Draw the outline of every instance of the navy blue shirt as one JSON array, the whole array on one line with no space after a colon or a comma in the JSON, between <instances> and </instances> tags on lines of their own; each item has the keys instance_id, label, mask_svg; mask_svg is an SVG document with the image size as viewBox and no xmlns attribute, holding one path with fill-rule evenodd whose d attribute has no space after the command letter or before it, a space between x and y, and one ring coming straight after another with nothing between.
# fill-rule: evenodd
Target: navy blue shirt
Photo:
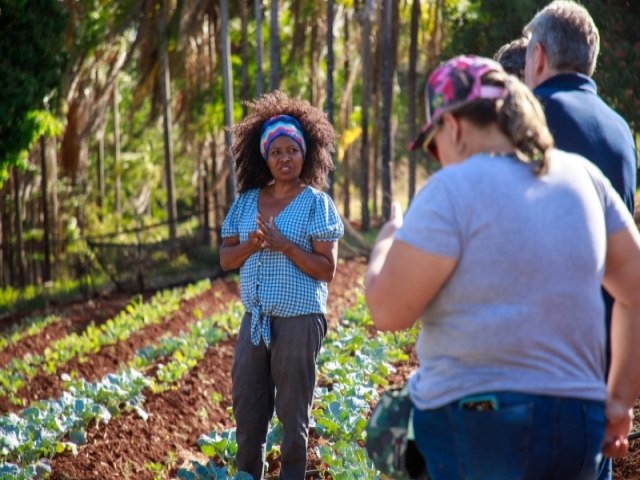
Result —
<instances>
[{"instance_id":1,"label":"navy blue shirt","mask_svg":"<svg viewBox=\"0 0 640 480\"><path fill-rule=\"evenodd\" d=\"M626 121L598 96L596 83L588 76L577 73L560 73L541 83L533 91L544 107L548 124L557 148L582 155L596 165L610 181L629 209L633 214L636 185L637 155L635 144L630 128Z\"/></svg>"},{"instance_id":2,"label":"navy blue shirt","mask_svg":"<svg viewBox=\"0 0 640 480\"><path fill-rule=\"evenodd\" d=\"M626 121L598 96L596 83L587 75L576 73L562 73L551 77L540 84L533 91L544 107L546 118L557 148L582 155L600 168L622 199L629 210L633 215L636 184L637 156L635 143L629 126ZM606 353L607 375L610 362L610 334L613 299L603 288L603 297L605 305L605 320L607 335Z\"/></svg>"}]
</instances>

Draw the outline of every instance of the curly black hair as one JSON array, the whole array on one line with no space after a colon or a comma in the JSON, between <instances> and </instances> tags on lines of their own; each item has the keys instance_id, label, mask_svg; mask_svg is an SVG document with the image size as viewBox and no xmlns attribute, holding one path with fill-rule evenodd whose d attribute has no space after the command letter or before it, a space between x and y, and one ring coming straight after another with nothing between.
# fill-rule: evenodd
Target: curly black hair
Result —
<instances>
[{"instance_id":1,"label":"curly black hair","mask_svg":"<svg viewBox=\"0 0 640 480\"><path fill-rule=\"evenodd\" d=\"M250 112L241 122L232 127L234 141L230 152L234 159L237 171L238 191L242 193L253 188L261 188L269 184L273 178L265 160L260 153L260 136L262 125L273 116L284 114L296 118L300 124L306 141L307 151L300 176L301 182L319 189L327 188L327 174L335 168L331 155L334 151L335 132L325 113L308 102L297 98L290 98L280 91L273 91L252 102L247 102Z\"/></svg>"}]
</instances>

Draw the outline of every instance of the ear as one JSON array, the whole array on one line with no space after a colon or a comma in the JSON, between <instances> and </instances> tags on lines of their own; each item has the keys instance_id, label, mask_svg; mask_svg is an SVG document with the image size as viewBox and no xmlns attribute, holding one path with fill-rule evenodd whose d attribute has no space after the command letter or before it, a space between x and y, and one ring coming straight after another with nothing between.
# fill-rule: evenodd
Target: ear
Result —
<instances>
[{"instance_id":1,"label":"ear","mask_svg":"<svg viewBox=\"0 0 640 480\"><path fill-rule=\"evenodd\" d=\"M448 139L452 145L456 145L460 140L461 132L460 123L457 118L453 115L449 113L444 113L442 119Z\"/></svg>"},{"instance_id":2,"label":"ear","mask_svg":"<svg viewBox=\"0 0 640 480\"><path fill-rule=\"evenodd\" d=\"M533 70L536 77L538 78L542 77L543 73L545 72L547 60L546 59L546 54L541 44L539 42L534 45L533 56Z\"/></svg>"}]
</instances>

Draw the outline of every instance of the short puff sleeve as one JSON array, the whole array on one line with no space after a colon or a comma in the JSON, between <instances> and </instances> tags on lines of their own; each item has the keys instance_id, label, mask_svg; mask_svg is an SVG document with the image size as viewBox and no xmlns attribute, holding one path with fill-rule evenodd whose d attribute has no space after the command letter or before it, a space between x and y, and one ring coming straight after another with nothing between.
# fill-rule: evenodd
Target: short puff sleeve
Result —
<instances>
[{"instance_id":1,"label":"short puff sleeve","mask_svg":"<svg viewBox=\"0 0 640 480\"><path fill-rule=\"evenodd\" d=\"M233 203L224 220L221 229L221 234L222 238L226 238L230 237L239 236L239 220L241 207L240 205L242 201L242 195L237 196Z\"/></svg>"},{"instance_id":2,"label":"short puff sleeve","mask_svg":"<svg viewBox=\"0 0 640 480\"><path fill-rule=\"evenodd\" d=\"M306 231L312 240L321 241L338 241L344 234L344 226L337 210L331 198L325 192L315 191L315 196L312 207L310 211L310 220Z\"/></svg>"}]
</instances>

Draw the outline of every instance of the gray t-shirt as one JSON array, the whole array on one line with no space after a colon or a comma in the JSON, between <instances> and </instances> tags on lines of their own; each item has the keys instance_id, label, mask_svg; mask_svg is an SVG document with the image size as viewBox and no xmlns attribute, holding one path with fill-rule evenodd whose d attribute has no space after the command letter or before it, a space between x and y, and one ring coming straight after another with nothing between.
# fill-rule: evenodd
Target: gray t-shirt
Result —
<instances>
[{"instance_id":1,"label":"gray t-shirt","mask_svg":"<svg viewBox=\"0 0 640 480\"><path fill-rule=\"evenodd\" d=\"M607 236L633 223L633 219L609 182L596 167L580 156L553 150L549 174L538 177L525 164L510 156L476 155L457 165L447 167L432 176L413 201L395 238L427 252L457 259L458 264L452 276L425 311L416 348L420 366L409 381L411 397L418 408L436 408L467 395L493 391L510 391L598 400L606 399L604 376L605 326L601 284L604 272Z\"/></svg>"}]
</instances>

